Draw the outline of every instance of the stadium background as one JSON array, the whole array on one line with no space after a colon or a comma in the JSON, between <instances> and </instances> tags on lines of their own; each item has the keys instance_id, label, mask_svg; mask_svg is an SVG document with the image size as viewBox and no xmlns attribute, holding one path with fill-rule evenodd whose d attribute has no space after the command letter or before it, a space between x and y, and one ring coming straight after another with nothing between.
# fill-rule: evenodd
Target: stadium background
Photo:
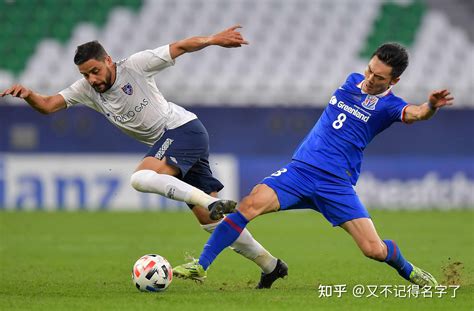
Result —
<instances>
[{"instance_id":1,"label":"stadium background","mask_svg":"<svg viewBox=\"0 0 474 311\"><path fill-rule=\"evenodd\" d=\"M474 145L472 137L474 113L473 88L473 50L472 3L468 1L428 1L272 0L208 0L154 0L98 1L13 0L0 2L0 90L19 82L43 94L54 94L81 77L71 60L77 44L96 39L100 40L114 59L118 60L140 50L160 46L185 37L210 34L237 23L243 24L242 32L251 44L237 50L212 47L180 58L175 65L156 76L157 84L166 98L196 113L209 129L213 168L226 186L222 196L237 199L248 193L253 185L288 161L294 149L318 118L335 88L341 84L350 72L362 72L372 51L382 42L394 40L407 45L411 55L411 64L394 91L412 103L422 103L431 89L450 87L456 98L456 106L442 111L431 121L408 126L398 124L375 139L368 149L357 189L365 203L372 208L439 209L474 208ZM46 117L38 114L21 101L6 97L0 103L0 209L161 209L186 207L156 196L137 193L129 186L129 176L147 149L119 132L100 115L86 107L77 107Z\"/></svg>"},{"instance_id":2,"label":"stadium background","mask_svg":"<svg viewBox=\"0 0 474 311\"><path fill-rule=\"evenodd\" d=\"M350 72L364 70L371 52L382 42L396 40L408 46L412 62L394 92L414 103L422 103L431 89L446 87L452 89L457 104L438 113L432 120L409 125L396 124L368 146L357 191L368 207L382 237L396 240L406 257L434 274L445 285L461 285L456 298L413 299L392 297L368 298L319 298L318 285L347 284L349 288L357 284L408 284L386 265L368 262L343 230L334 229L321 217L312 212L278 213L256 219L248 227L263 245L290 265L289 280L277 282L271 291L254 291L259 274L258 267L227 250L219 257L203 287L177 279L164 295L140 295L130 280L130 267L143 253L158 252L175 265L183 262L184 251L197 255L208 236L197 224L187 207L154 195L139 193L131 189L128 179L147 148L118 131L103 116L85 107L76 107L43 117L23 102L10 97L0 98L0 309L9 310L189 310L263 310L473 310L474 276L474 160L473 122L474 6L470 0L383 1L373 0L0 0L0 91L18 81L43 94L53 94L81 77L72 61L75 46L86 41L100 39L115 61L142 49L157 47L189 36L210 34L240 22L250 45L237 49L211 48L178 58L176 65L155 77L165 98L197 113L210 133L213 170L226 186L221 196L236 199L246 194L254 184L289 161L295 147L317 120L333 92ZM46 210L66 210L74 212L42 212Z\"/></svg>"}]
</instances>

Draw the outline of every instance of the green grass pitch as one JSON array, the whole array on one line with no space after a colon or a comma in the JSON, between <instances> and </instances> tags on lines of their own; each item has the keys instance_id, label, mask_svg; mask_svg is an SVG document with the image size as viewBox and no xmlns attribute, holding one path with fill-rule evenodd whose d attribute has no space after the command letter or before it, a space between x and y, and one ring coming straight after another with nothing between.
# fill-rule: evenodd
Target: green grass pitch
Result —
<instances>
[{"instance_id":1,"label":"green grass pitch","mask_svg":"<svg viewBox=\"0 0 474 311\"><path fill-rule=\"evenodd\" d=\"M190 212L1 212L0 217L0 310L242 310L474 310L474 211L422 211L418 212L398 211L372 211L372 216L381 236L397 241L407 259L434 274L439 281L447 281L442 268L449 265L457 267L451 274L461 286L452 299L452 290L441 298L434 297L400 298L392 294L387 297L354 297L351 291L356 284L371 285L409 285L392 269L384 264L369 260L362 256L350 237L341 228L332 228L319 214L312 212L283 212L260 217L250 224L249 228L255 237L276 256L285 260L289 266L289 278L276 282L271 290L253 290L259 278L259 269L251 262L227 249L212 265L205 283L201 285L186 280L174 279L168 290L162 293L142 293L136 290L130 279L131 268L136 259L147 253L157 253L165 257L174 265L182 263L186 252L198 256L208 234L201 230ZM318 286L346 284L349 291L340 297L319 297Z\"/></svg>"}]
</instances>

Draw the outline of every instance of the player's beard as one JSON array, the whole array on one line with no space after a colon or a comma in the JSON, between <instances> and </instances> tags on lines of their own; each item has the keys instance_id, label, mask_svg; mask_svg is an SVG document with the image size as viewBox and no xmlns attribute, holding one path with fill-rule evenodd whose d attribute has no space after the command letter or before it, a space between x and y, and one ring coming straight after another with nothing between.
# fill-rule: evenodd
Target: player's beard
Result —
<instances>
[{"instance_id":1,"label":"player's beard","mask_svg":"<svg viewBox=\"0 0 474 311\"><path fill-rule=\"evenodd\" d=\"M103 93L110 89L112 85L112 81L111 80L112 76L112 72L110 68L107 67L106 69L106 73L104 81L98 85L92 87L99 93Z\"/></svg>"}]
</instances>

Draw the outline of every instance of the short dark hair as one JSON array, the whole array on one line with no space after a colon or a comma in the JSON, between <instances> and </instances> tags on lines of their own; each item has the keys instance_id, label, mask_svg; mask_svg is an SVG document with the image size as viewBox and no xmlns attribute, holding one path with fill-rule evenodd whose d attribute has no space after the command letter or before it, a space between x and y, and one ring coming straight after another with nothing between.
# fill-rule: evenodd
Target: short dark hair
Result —
<instances>
[{"instance_id":1,"label":"short dark hair","mask_svg":"<svg viewBox=\"0 0 474 311\"><path fill-rule=\"evenodd\" d=\"M398 78L402 74L409 64L409 60L408 53L405 47L397 43L385 43L378 47L376 51L373 53L372 57L377 56L381 61L387 65L392 67L392 71L391 74L393 78Z\"/></svg>"},{"instance_id":2,"label":"short dark hair","mask_svg":"<svg viewBox=\"0 0 474 311\"><path fill-rule=\"evenodd\" d=\"M107 53L101 44L96 40L82 44L78 46L76 50L74 58L74 62L76 65L80 65L87 61L91 59L95 59L100 61L104 60L107 55Z\"/></svg>"}]
</instances>

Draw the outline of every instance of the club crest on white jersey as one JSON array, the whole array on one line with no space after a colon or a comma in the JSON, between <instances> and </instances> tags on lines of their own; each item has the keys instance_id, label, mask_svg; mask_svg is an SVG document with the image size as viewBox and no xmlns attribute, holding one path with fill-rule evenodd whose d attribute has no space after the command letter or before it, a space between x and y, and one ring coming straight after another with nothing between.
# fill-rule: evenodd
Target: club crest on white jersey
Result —
<instances>
[{"instance_id":1,"label":"club crest on white jersey","mask_svg":"<svg viewBox=\"0 0 474 311\"><path fill-rule=\"evenodd\" d=\"M128 83L122 87L123 92L128 95L132 95L133 93L133 88L130 83Z\"/></svg>"}]
</instances>

